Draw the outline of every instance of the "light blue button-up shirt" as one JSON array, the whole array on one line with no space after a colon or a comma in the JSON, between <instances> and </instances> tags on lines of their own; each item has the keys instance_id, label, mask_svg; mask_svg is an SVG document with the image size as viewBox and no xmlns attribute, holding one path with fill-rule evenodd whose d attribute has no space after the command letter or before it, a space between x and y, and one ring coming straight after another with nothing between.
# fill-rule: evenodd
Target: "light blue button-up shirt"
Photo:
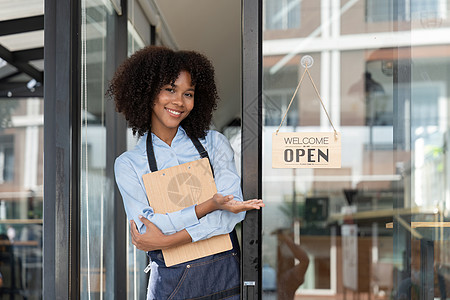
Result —
<instances>
[{"instance_id":1,"label":"light blue button-up shirt","mask_svg":"<svg viewBox=\"0 0 450 300\"><path fill-rule=\"evenodd\" d=\"M115 173L116 181L122 196L124 205L128 219L135 221L138 228L141 233L145 232L145 227L138 217L140 215L144 216L157 226L165 234L171 234L186 229L194 242L214 236L231 232L237 223L243 220L246 212L236 214L222 210L213 211L200 219L196 218L195 205L172 213L162 214L157 214L149 205L142 177L145 174L150 173L146 150L147 133L138 142L134 149L126 152L119 156L115 162ZM226 137L216 131L207 131L206 139L199 139L208 154L214 170L215 181L218 192L223 195L233 195L235 200L242 201L242 192L240 186L240 179L237 173L234 160L234 153ZM152 133L152 138L155 156L158 168L160 170L196 160L201 158L197 150L183 128L180 126L170 146L164 142Z\"/></svg>"}]
</instances>

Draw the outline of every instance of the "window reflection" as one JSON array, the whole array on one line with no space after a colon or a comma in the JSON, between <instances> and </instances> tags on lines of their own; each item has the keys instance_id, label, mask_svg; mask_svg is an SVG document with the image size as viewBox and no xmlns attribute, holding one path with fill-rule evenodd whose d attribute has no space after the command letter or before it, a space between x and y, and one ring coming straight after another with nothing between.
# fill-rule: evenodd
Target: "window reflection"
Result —
<instances>
[{"instance_id":1,"label":"window reflection","mask_svg":"<svg viewBox=\"0 0 450 300\"><path fill-rule=\"evenodd\" d=\"M0 183L11 182L14 180L14 135L6 135L4 136L0 136Z\"/></svg>"},{"instance_id":2,"label":"window reflection","mask_svg":"<svg viewBox=\"0 0 450 300\"><path fill-rule=\"evenodd\" d=\"M146 252L139 250L133 245L131 240L129 223L127 221L127 293L127 299L142 299L146 296L148 280L148 274L142 271L148 264L148 258ZM128 54L129 56L146 45L144 41L137 31L132 22L128 22ZM127 150L133 149L138 140L132 133L130 127L127 132Z\"/></svg>"},{"instance_id":3,"label":"window reflection","mask_svg":"<svg viewBox=\"0 0 450 300\"><path fill-rule=\"evenodd\" d=\"M296 28L300 27L300 6L301 0L265 0L265 4L266 14L265 23L266 29L274 30L276 29L280 30L281 29L286 30L284 29Z\"/></svg>"},{"instance_id":4,"label":"window reflection","mask_svg":"<svg viewBox=\"0 0 450 300\"><path fill-rule=\"evenodd\" d=\"M107 151L106 147L105 98L105 92L107 76L107 65L112 64L113 50L107 46L114 36L114 32L106 29L114 27L114 10L111 3L98 0L92 1L82 0L81 5L81 30L82 34L80 38L81 48L81 119L80 172L80 299L108 299L114 296L114 258L111 251L114 247L114 241L113 230L115 222L113 209L115 204L111 202L113 198L113 182L106 175L106 161Z\"/></svg>"},{"instance_id":5,"label":"window reflection","mask_svg":"<svg viewBox=\"0 0 450 300\"><path fill-rule=\"evenodd\" d=\"M366 4L367 8L366 13L366 18L367 22L385 22L395 20L409 20L410 18L415 19L429 19L433 17L443 16L445 12L446 2L445 0L429 0L425 1L421 0L413 0L405 1L399 6L399 15L394 15L393 11L395 2L392 0L366 0Z\"/></svg>"},{"instance_id":6,"label":"window reflection","mask_svg":"<svg viewBox=\"0 0 450 300\"><path fill-rule=\"evenodd\" d=\"M264 126L263 135L263 195L266 205L263 215L263 299L340 299L353 296L380 299L446 299L450 280L448 247L450 191L449 184L450 166L447 151L449 136L449 73L448 42L439 38L450 26L448 19L448 1L389 1L316 1L303 0L297 9L300 28L296 32L280 25L275 28L268 23L277 15L284 14L281 4L265 3L263 97ZM311 71L335 125L342 134L342 169L271 169L271 135L278 126L303 70L299 63L302 55L311 55L315 62ZM331 131L309 82L304 82L290 110L282 131L293 132ZM287 269L307 267L304 276L298 271L295 278L283 277ZM286 243L288 236L291 243L306 253L306 257L295 256ZM304 18L306 9L315 18ZM293 293L282 293L297 285Z\"/></svg>"},{"instance_id":7,"label":"window reflection","mask_svg":"<svg viewBox=\"0 0 450 300\"><path fill-rule=\"evenodd\" d=\"M43 150L43 117L42 112L43 100L38 98L14 98L12 99L0 99L0 221L0 298L17 299L41 299L42 295L42 217L43 201L42 184L43 164L42 160Z\"/></svg>"}]
</instances>

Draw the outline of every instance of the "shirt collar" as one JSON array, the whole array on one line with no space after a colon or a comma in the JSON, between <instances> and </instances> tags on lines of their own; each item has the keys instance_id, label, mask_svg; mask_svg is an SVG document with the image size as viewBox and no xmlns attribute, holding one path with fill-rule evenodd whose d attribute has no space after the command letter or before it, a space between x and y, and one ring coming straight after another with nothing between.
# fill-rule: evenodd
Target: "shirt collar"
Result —
<instances>
[{"instance_id":1,"label":"shirt collar","mask_svg":"<svg viewBox=\"0 0 450 300\"><path fill-rule=\"evenodd\" d=\"M172 143L173 146L173 143L178 141L178 140L182 139L187 135L184 129L180 126L178 126L178 129L176 135L173 140Z\"/></svg>"},{"instance_id":2,"label":"shirt collar","mask_svg":"<svg viewBox=\"0 0 450 300\"><path fill-rule=\"evenodd\" d=\"M178 126L177 132L172 142L172 145L179 140L183 138L187 135L184 129L180 126ZM137 147L143 151L146 152L146 143L148 132L141 137L140 138L137 144ZM152 140L155 145L163 145L161 144L168 145L160 139L155 134L151 133L152 135Z\"/></svg>"}]
</instances>

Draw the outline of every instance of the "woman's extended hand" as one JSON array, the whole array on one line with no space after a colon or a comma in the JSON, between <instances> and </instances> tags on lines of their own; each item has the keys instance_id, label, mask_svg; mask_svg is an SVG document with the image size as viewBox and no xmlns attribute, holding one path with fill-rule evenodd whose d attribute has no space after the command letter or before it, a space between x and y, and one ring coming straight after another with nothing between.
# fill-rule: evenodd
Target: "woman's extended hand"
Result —
<instances>
[{"instance_id":1,"label":"woman's extended hand","mask_svg":"<svg viewBox=\"0 0 450 300\"><path fill-rule=\"evenodd\" d=\"M226 210L235 213L237 213L254 209L259 209L265 206L262 199L256 199L241 201L234 200L232 195L223 196L220 194L215 194L212 199L218 210L219 209Z\"/></svg>"},{"instance_id":2,"label":"woman's extended hand","mask_svg":"<svg viewBox=\"0 0 450 300\"><path fill-rule=\"evenodd\" d=\"M140 216L140 219L146 227L146 233L140 234L134 221L132 219L130 222L130 230L132 239L132 243L139 249L145 251L149 251L156 250L164 248L164 244L166 237L161 231L158 227L148 220L147 218Z\"/></svg>"}]
</instances>

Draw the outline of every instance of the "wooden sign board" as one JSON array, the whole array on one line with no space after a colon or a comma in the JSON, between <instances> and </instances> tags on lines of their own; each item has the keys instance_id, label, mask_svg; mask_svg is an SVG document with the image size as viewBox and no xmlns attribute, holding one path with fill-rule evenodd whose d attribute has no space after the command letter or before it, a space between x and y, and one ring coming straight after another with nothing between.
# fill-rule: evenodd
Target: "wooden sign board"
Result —
<instances>
[{"instance_id":1,"label":"wooden sign board","mask_svg":"<svg viewBox=\"0 0 450 300\"><path fill-rule=\"evenodd\" d=\"M288 133L284 132L280 132L272 134L272 168L341 168L341 136L339 132L335 137L334 132L330 133L325 133L315 132L311 133L295 132Z\"/></svg>"},{"instance_id":2,"label":"wooden sign board","mask_svg":"<svg viewBox=\"0 0 450 300\"><path fill-rule=\"evenodd\" d=\"M177 211L195 204L199 204L211 198L217 191L214 179L210 167L208 158L202 159L143 175L143 179L149 203L156 213L163 214ZM230 236L226 234L213 237L208 239L171 248L162 250L166 266L170 266L218 253L233 249Z\"/></svg>"}]
</instances>

